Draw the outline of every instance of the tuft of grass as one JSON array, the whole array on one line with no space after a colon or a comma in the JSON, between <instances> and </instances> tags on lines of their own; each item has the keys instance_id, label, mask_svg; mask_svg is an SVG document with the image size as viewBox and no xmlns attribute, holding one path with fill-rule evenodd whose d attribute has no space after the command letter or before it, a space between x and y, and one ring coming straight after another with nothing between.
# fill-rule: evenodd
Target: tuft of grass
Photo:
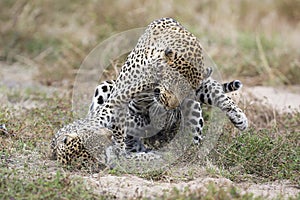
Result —
<instances>
[{"instance_id":1,"label":"tuft of grass","mask_svg":"<svg viewBox=\"0 0 300 200\"><path fill-rule=\"evenodd\" d=\"M225 127L222 135L216 148L212 151L211 156L214 160L214 162L221 170L223 175L233 180L238 181L249 179L259 181L270 181L287 179L299 185L300 183L300 169L299 165L300 151L299 143L300 133L299 129L300 123L300 111L293 111L279 114L274 110L266 106L261 105L247 111L248 117L251 123L249 129L244 132L236 134L229 134L234 132L231 127Z\"/></svg>"},{"instance_id":2,"label":"tuft of grass","mask_svg":"<svg viewBox=\"0 0 300 200\"><path fill-rule=\"evenodd\" d=\"M300 153L300 149L297 140L300 136L299 133L294 132L274 138L270 136L274 130L265 130L259 131L251 130L243 133L232 139L224 138L221 140L232 140L225 145L220 145L217 149L213 150L219 155L217 162L217 164L225 169L230 173L229 177L234 180L243 179L243 176L247 177L251 176L255 180L270 180L268 181L287 179L300 183L299 175L300 171L299 163Z\"/></svg>"},{"instance_id":3,"label":"tuft of grass","mask_svg":"<svg viewBox=\"0 0 300 200\"><path fill-rule=\"evenodd\" d=\"M0 188L1 192L0 197L2 199L112 199L108 196L100 196L95 194L86 188L84 183L82 179L72 178L68 175L65 174L58 171L54 174L42 174L38 176L34 175L34 178L30 178L30 176L25 176L14 170L5 170L1 172L0 183Z\"/></svg>"}]
</instances>

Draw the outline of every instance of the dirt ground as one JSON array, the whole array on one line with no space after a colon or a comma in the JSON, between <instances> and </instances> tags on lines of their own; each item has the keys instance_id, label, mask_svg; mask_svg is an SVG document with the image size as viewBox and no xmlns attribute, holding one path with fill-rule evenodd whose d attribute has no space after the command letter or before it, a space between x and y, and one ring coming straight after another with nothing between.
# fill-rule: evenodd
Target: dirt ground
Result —
<instances>
[{"instance_id":1,"label":"dirt ground","mask_svg":"<svg viewBox=\"0 0 300 200\"><path fill-rule=\"evenodd\" d=\"M262 184L257 184L248 182L240 183L235 183L225 178L215 178L204 175L193 180L186 182L161 182L151 181L140 178L133 175L115 176L110 175L101 177L97 174L89 177L83 177L88 180L88 184L93 185L99 193L104 194L109 193L115 195L119 199L135 198L140 197L159 197L171 189L177 188L179 192L183 192L186 188L189 188L191 192L196 191L206 192L206 186L211 183L212 183L220 187L228 188L232 186L238 187L241 191L253 193L256 196L265 196L271 199L275 198L279 195L282 195L284 197L297 194L299 190L295 188L287 182L273 182Z\"/></svg>"},{"instance_id":2,"label":"dirt ground","mask_svg":"<svg viewBox=\"0 0 300 200\"><path fill-rule=\"evenodd\" d=\"M86 180L88 187L93 188L97 193L104 194L110 194L116 196L116 198L121 199L144 197L157 197L165 193L174 187L181 191L188 187L191 191L196 190L205 190L205 186L209 183L214 183L218 186L223 187L237 186L242 192L251 192L257 195L265 195L269 198L274 198L281 194L284 198L288 195L297 195L300 191L298 188L286 181L278 182L271 182L262 184L250 182L235 183L225 178L219 177L213 177L206 172L204 168L198 171L199 176L193 180L185 181L168 180L168 178L164 181L154 181L148 180L132 175L113 175L93 174L89 176L80 176ZM48 87L41 85L36 81L34 80L34 76L37 71L37 66L29 66L25 64L16 64L12 66L8 66L3 63L0 63L0 87L5 86L12 89L17 88L24 91L28 88L32 88L50 93L56 91L64 93L71 92L64 88ZM291 108L296 109L300 109L300 87L287 88L257 87L249 88L245 85L242 90L244 95L251 93L257 98L262 98L267 103L271 104L277 109L282 110ZM11 102L6 98L6 94L0 93L0 103L3 104L10 105L16 108L31 108L46 105L40 105L39 102L29 101L25 100L17 103ZM52 165L54 161L49 160L47 165ZM184 171L184 169L176 169ZM73 176L79 176L78 174Z\"/></svg>"}]
</instances>

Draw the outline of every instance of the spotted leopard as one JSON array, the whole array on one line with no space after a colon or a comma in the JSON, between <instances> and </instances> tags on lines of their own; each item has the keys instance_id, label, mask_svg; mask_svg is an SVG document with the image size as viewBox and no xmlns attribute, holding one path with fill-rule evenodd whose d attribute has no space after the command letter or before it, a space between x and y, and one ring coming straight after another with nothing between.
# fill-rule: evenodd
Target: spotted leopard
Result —
<instances>
[{"instance_id":1,"label":"spotted leopard","mask_svg":"<svg viewBox=\"0 0 300 200\"><path fill-rule=\"evenodd\" d=\"M157 149L163 147L167 141L170 141L174 136L178 127L175 125L180 118L180 110L176 108L177 100L171 99L175 96L169 94L167 91L154 91L154 95L143 94L138 101L133 100L128 104L128 108L131 114L138 124L137 126L145 126L150 123L152 117L148 116L157 114L157 112L151 113L150 107L157 107L154 98L161 98L158 102L163 102L168 108L174 110L167 116L174 119L165 121L160 119L158 120L167 123L151 137L143 138L144 143L147 143L147 148L142 145L139 137L134 137L129 132L126 138L127 150L133 152L142 152L149 148ZM247 129L247 119L243 113L238 107L234 107L233 111L229 111L237 114L230 114L228 109L222 103L222 101L215 99L222 95L239 90L242 86L242 84L238 79L221 85L215 80L211 78L206 79L196 92L198 99L201 103L211 105L218 107L226 113L230 120L238 129L243 130ZM95 88L94 95L89 110L91 112L99 107L108 99L115 84L115 80L110 80L108 81L104 81ZM160 94L160 97L156 96ZM164 112L168 112L165 109Z\"/></svg>"},{"instance_id":2,"label":"spotted leopard","mask_svg":"<svg viewBox=\"0 0 300 200\"><path fill-rule=\"evenodd\" d=\"M236 127L242 129L247 126L247 121L245 116L230 98L223 94L215 98L214 91L219 91L219 87L223 87L222 85L209 78L211 72L209 67L204 65L204 61L203 50L197 38L176 21L170 18L162 18L151 23L138 41L137 45L128 56L115 83L108 97L103 99L102 105L90 110L89 114L86 118L74 122L64 127L57 132L52 140L51 145L53 156L58 158L62 163L68 163L70 159L77 157L72 155L72 151L78 156L78 152L71 147L76 144L76 149L82 149L93 157L98 156L99 153L103 153L105 162L110 164L112 156L122 160L137 160L142 162L160 158L158 154L146 151L135 153L127 150L130 142L131 137L134 144L139 131L136 132L140 127L145 128L144 124L135 123L136 117L141 117L140 123L146 122L145 117L136 113L130 113L130 104L135 105L141 100L144 95L151 94L150 98L154 97L154 101L156 105L161 105L165 112L173 114L173 110L179 109L185 113L186 122L191 128L193 135L193 139L196 144L201 140L202 136L203 120L202 116L201 103L202 102L220 107L224 111L234 124L240 124ZM108 143L112 145L103 152L99 151L89 152L89 142L84 138L89 138L94 135L102 135L112 135ZM155 115L157 110L152 108L152 102L146 106L142 106L143 111L150 112L150 115ZM154 127L164 128L165 124L149 124ZM213 93L202 96L201 90L214 92ZM66 149L71 149L67 156L60 156L65 154ZM212 84L208 85L203 82L210 81ZM101 140L94 139L93 142L101 142ZM164 94L168 94L167 99ZM129 132L133 137L128 134ZM77 145L79 143L83 145Z\"/></svg>"}]
</instances>

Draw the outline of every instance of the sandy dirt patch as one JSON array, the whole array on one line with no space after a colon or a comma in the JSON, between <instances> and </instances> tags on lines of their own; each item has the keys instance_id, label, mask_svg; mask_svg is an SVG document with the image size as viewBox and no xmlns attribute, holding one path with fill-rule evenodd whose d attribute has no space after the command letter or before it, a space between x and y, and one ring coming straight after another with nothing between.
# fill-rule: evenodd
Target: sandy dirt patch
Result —
<instances>
[{"instance_id":1,"label":"sandy dirt patch","mask_svg":"<svg viewBox=\"0 0 300 200\"><path fill-rule=\"evenodd\" d=\"M262 104L270 105L275 109L281 112L292 110L296 110L294 109L300 110L300 86L290 86L285 88L281 87L277 88L273 87L257 86L255 87L247 88L243 89L243 92L247 94L248 93L260 100Z\"/></svg>"},{"instance_id":2,"label":"sandy dirt patch","mask_svg":"<svg viewBox=\"0 0 300 200\"><path fill-rule=\"evenodd\" d=\"M99 174L95 174L88 177L84 177L89 185L94 187L96 192L100 194L109 194L119 199L138 198L142 197L147 198L157 198L167 194L175 189L176 191L183 192L187 190L192 193L205 194L207 191L207 185L212 184L218 187L227 189L233 186L237 188L242 194L247 192L252 193L256 196L263 196L267 199L272 199L280 196L285 199L289 196L296 196L299 191L295 185L291 185L288 181L277 182L271 182L262 184L258 184L247 182L237 184L225 178L214 178L206 175L195 179L191 181L169 182L153 181L147 180L131 175L116 176L110 175L102 176Z\"/></svg>"}]
</instances>

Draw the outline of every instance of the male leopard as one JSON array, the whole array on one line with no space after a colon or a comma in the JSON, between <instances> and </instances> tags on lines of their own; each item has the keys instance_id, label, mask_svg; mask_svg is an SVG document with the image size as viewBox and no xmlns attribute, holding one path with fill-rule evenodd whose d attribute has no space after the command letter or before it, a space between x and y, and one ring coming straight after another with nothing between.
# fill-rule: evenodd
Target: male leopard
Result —
<instances>
[{"instance_id":1,"label":"male leopard","mask_svg":"<svg viewBox=\"0 0 300 200\"><path fill-rule=\"evenodd\" d=\"M202 136L203 121L201 107L201 102L216 106L222 109L238 129L244 130L247 126L247 119L245 115L225 93L218 94L223 86L209 77L211 73L210 67L204 65L204 61L203 50L197 38L176 21L170 18L162 18L151 23L138 41L137 45L128 56L114 85L107 98L97 99L101 105L96 107L92 106L88 115L85 119L78 120L60 129L55 135L52 141L51 146L54 157L56 157L63 163L68 163L73 158L77 158L79 154L73 155L72 151L68 151L66 156L65 148L72 149L72 145L80 143L84 145L76 145L92 156L98 156L99 153L115 156L119 159L145 161L150 161L161 158L158 154L141 150L140 148L139 153L133 153L127 149L133 137L132 144L137 144L135 138L139 133L138 128L142 130L149 125L147 121L147 112L150 116L156 114L156 109L152 109L154 105L162 105L162 113L172 114L176 109L181 111L186 119L186 123L190 126L193 134L193 139L196 144L201 140ZM104 135L111 135L112 148L107 148L105 153L97 151L89 152L90 146L85 138L92 138L93 135L99 135L99 139ZM150 123L151 127L165 128L169 124L163 124ZM130 111L136 104L138 108ZM205 90L205 96L201 91ZM111 158L105 158L107 162ZM129 133L135 137L127 135Z\"/></svg>"},{"instance_id":2,"label":"male leopard","mask_svg":"<svg viewBox=\"0 0 300 200\"><path fill-rule=\"evenodd\" d=\"M196 92L198 98L197 100L204 104L212 105L218 107L225 112L231 121L238 129L243 130L247 129L247 119L241 110L237 106L232 110L226 108L222 102L223 98L216 99L216 97L219 97L224 94L239 90L242 86L242 84L239 80L235 80L227 83L221 84L209 77L207 78ZM172 108L173 102L177 100L175 100L165 97L161 97L161 100L158 100L158 102L164 102L164 104L173 109L172 116L177 119L171 123L168 120L167 123L164 127L151 137L143 138L144 143L148 143L147 148L157 149L163 147L167 141L170 141L174 136L179 128L174 125L180 117L180 113L178 109ZM150 123L149 108L146 107L150 105L153 107L157 101L153 96L150 98L148 93L147 95L143 94L145 95L139 99L139 102L133 100L128 104L128 108L130 112L135 118L139 118L136 123L143 123L143 126L146 126L147 122L142 121L148 121L148 125ZM103 82L96 87L89 110L89 112L93 112L95 110L100 106L108 99L115 84L115 80L111 80ZM146 150L145 146L140 142L140 138L136 137L132 137L132 134L128 133L129 134L126 138L127 150L133 152L141 152ZM160 96L170 96L166 91L160 93ZM233 112L236 114L229 114ZM141 126L142 125L138 125L134 127ZM164 121L161 118L160 121ZM153 145L158 144L160 145Z\"/></svg>"}]
</instances>

